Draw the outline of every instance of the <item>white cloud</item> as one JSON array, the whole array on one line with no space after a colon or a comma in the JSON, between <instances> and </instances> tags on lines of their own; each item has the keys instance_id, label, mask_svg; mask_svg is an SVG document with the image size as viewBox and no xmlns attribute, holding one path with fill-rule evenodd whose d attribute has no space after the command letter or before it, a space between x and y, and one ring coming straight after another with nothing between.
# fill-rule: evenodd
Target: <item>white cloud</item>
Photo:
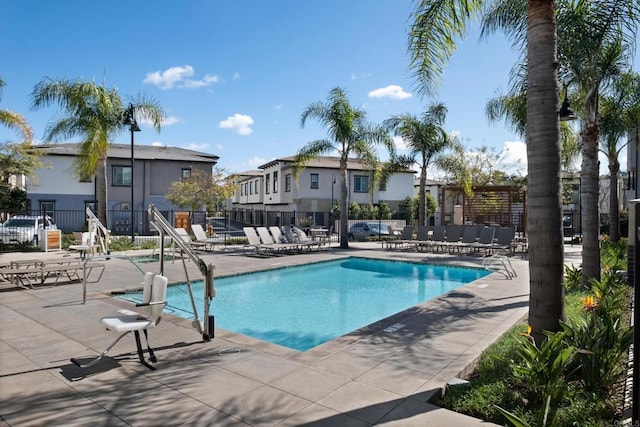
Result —
<instances>
[{"instance_id":1,"label":"white cloud","mask_svg":"<svg viewBox=\"0 0 640 427\"><path fill-rule=\"evenodd\" d=\"M400 100L401 99L411 98L412 94L407 92L403 90L401 86L395 85L390 85L383 88L376 89L369 92L368 95L371 98L387 98Z\"/></svg>"},{"instance_id":2,"label":"white cloud","mask_svg":"<svg viewBox=\"0 0 640 427\"><path fill-rule=\"evenodd\" d=\"M161 122L161 126L169 126L178 123L182 122L183 120L177 117L173 116L167 116L169 117L165 117L163 121ZM151 120L147 119L140 119L139 123L149 127L153 127L153 123Z\"/></svg>"},{"instance_id":3,"label":"white cloud","mask_svg":"<svg viewBox=\"0 0 640 427\"><path fill-rule=\"evenodd\" d=\"M157 142L153 142L152 141L151 146L160 147L164 147L167 145L159 141L155 141Z\"/></svg>"},{"instance_id":4,"label":"white cloud","mask_svg":"<svg viewBox=\"0 0 640 427\"><path fill-rule=\"evenodd\" d=\"M158 71L147 73L142 83L146 83L155 85L161 89L171 89L175 87L180 88L189 88L193 89L212 85L220 80L219 76L210 74L205 74L204 78L198 80L190 79L194 74L195 72L193 67L189 65L177 66L171 67L163 71Z\"/></svg>"},{"instance_id":5,"label":"white cloud","mask_svg":"<svg viewBox=\"0 0 640 427\"><path fill-rule=\"evenodd\" d=\"M354 73L352 73L351 76L351 80L354 80L366 78L371 76L371 73L362 73L358 75Z\"/></svg>"},{"instance_id":6,"label":"white cloud","mask_svg":"<svg viewBox=\"0 0 640 427\"><path fill-rule=\"evenodd\" d=\"M233 80L236 80L240 78L240 74L239 72L235 72L232 77Z\"/></svg>"},{"instance_id":7,"label":"white cloud","mask_svg":"<svg viewBox=\"0 0 640 427\"><path fill-rule=\"evenodd\" d=\"M275 106L275 108L277 111L281 111L283 107L283 105L281 104L279 104Z\"/></svg>"},{"instance_id":8,"label":"white cloud","mask_svg":"<svg viewBox=\"0 0 640 427\"><path fill-rule=\"evenodd\" d=\"M255 157L252 158L248 160L247 164L252 168L256 168L261 165L267 163L268 160L264 158L255 156Z\"/></svg>"},{"instance_id":9,"label":"white cloud","mask_svg":"<svg viewBox=\"0 0 640 427\"><path fill-rule=\"evenodd\" d=\"M235 130L238 134L243 135L250 135L253 131L251 128L255 120L250 116L236 113L225 120L219 123L219 127L223 129L231 129Z\"/></svg>"},{"instance_id":10,"label":"white cloud","mask_svg":"<svg viewBox=\"0 0 640 427\"><path fill-rule=\"evenodd\" d=\"M402 137L398 136L393 136L392 139L396 149L402 151L407 150L407 144Z\"/></svg>"},{"instance_id":11,"label":"white cloud","mask_svg":"<svg viewBox=\"0 0 640 427\"><path fill-rule=\"evenodd\" d=\"M221 79L216 75L206 74L203 79L199 80L185 79L183 83L180 87L194 89L211 85L218 82Z\"/></svg>"},{"instance_id":12,"label":"white cloud","mask_svg":"<svg viewBox=\"0 0 640 427\"><path fill-rule=\"evenodd\" d=\"M519 141L505 141L502 152L502 157L499 161L497 166L509 174L527 175L527 156L526 143Z\"/></svg>"},{"instance_id":13,"label":"white cloud","mask_svg":"<svg viewBox=\"0 0 640 427\"><path fill-rule=\"evenodd\" d=\"M224 146L221 144L216 144L215 147L218 151L224 151Z\"/></svg>"},{"instance_id":14,"label":"white cloud","mask_svg":"<svg viewBox=\"0 0 640 427\"><path fill-rule=\"evenodd\" d=\"M183 147L181 148L183 148L196 151L204 152L209 148L209 144L205 143L199 143L201 144L194 143L190 143Z\"/></svg>"}]
</instances>

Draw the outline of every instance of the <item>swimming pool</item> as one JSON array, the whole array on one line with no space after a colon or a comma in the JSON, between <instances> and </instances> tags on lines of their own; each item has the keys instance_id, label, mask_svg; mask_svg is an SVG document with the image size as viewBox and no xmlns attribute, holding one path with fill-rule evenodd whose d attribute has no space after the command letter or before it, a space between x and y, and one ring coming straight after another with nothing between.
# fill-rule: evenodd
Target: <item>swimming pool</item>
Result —
<instances>
[{"instance_id":1,"label":"swimming pool","mask_svg":"<svg viewBox=\"0 0 640 427\"><path fill-rule=\"evenodd\" d=\"M216 326L294 349L304 351L428 300L489 274L487 270L369 259L352 257L344 259L220 278L215 279L216 295L211 304L210 311L215 316ZM185 284L168 287L166 312L193 320L194 316ZM203 282L192 282L194 294L199 299L196 307L202 307ZM123 298L133 301L140 301L140 297L127 293Z\"/></svg>"}]
</instances>

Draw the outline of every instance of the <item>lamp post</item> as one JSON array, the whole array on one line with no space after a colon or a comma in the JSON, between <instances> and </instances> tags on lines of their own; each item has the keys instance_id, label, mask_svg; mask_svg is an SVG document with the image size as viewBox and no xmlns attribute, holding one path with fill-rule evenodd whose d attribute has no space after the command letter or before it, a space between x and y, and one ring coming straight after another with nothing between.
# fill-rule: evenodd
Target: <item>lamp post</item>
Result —
<instances>
[{"instance_id":1,"label":"lamp post","mask_svg":"<svg viewBox=\"0 0 640 427\"><path fill-rule=\"evenodd\" d=\"M134 132L137 132L141 130L137 124L137 122L134 116L134 107L131 103L125 112L125 117L123 123L125 126L129 126L131 137L131 156L130 160L131 180L131 221L130 226L131 242L135 244L134 229Z\"/></svg>"},{"instance_id":2,"label":"lamp post","mask_svg":"<svg viewBox=\"0 0 640 427\"><path fill-rule=\"evenodd\" d=\"M333 226L334 218L333 219L334 213L333 205L334 203L334 186L336 182L336 176L334 172L332 175L331 198L330 213L330 218L331 224L330 222L330 227Z\"/></svg>"}]
</instances>

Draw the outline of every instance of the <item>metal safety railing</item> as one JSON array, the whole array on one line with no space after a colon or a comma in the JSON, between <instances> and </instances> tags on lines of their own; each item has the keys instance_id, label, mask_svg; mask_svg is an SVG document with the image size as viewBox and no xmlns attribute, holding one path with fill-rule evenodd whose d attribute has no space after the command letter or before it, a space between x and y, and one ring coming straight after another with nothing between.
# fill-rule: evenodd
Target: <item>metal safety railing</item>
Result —
<instances>
[{"instance_id":1,"label":"metal safety railing","mask_svg":"<svg viewBox=\"0 0 640 427\"><path fill-rule=\"evenodd\" d=\"M99 244L100 244L102 253L108 254L109 250L110 230L106 228L96 216L90 207L86 207L86 212L88 224L88 230L91 236L97 236ZM91 241L90 244L94 244Z\"/></svg>"}]
</instances>

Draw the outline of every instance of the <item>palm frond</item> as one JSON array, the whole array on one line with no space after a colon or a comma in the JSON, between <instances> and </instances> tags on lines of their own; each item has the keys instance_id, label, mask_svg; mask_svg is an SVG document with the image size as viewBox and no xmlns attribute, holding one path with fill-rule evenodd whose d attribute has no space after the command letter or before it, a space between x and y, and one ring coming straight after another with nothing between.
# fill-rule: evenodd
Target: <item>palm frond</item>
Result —
<instances>
[{"instance_id":1,"label":"palm frond","mask_svg":"<svg viewBox=\"0 0 640 427\"><path fill-rule=\"evenodd\" d=\"M435 95L448 61L456 50L456 40L463 38L466 32L467 24L472 16L479 13L484 2L480 0L473 1L465 0L420 0L412 13L413 23L410 28L409 37L410 68L413 72L417 82L419 92L423 95Z\"/></svg>"}]
</instances>

